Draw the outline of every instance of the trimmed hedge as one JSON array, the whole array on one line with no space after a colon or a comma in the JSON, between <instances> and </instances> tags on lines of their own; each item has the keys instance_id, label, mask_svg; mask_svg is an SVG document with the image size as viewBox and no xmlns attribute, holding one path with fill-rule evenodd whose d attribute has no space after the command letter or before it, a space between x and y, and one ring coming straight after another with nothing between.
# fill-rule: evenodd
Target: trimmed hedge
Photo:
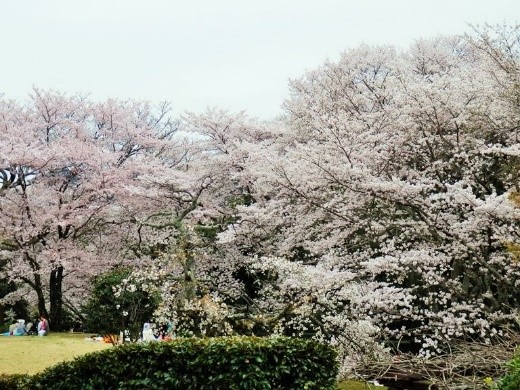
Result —
<instances>
[{"instance_id":1,"label":"trimmed hedge","mask_svg":"<svg viewBox=\"0 0 520 390\"><path fill-rule=\"evenodd\" d=\"M31 380L31 376L22 374L14 374L12 375L0 375L0 389L5 390L13 390L26 389Z\"/></svg>"},{"instance_id":2,"label":"trimmed hedge","mask_svg":"<svg viewBox=\"0 0 520 390\"><path fill-rule=\"evenodd\" d=\"M517 357L513 358L509 364L508 374L502 378L499 382L498 388L501 390L520 390L520 356Z\"/></svg>"},{"instance_id":3,"label":"trimmed hedge","mask_svg":"<svg viewBox=\"0 0 520 390\"><path fill-rule=\"evenodd\" d=\"M58 364L33 377L30 389L76 390L85 389L275 389L334 389L338 369L335 351L328 346L309 340L288 338L220 337L200 339L196 338L179 339L169 342L130 344L82 356L72 361Z\"/></svg>"}]
</instances>

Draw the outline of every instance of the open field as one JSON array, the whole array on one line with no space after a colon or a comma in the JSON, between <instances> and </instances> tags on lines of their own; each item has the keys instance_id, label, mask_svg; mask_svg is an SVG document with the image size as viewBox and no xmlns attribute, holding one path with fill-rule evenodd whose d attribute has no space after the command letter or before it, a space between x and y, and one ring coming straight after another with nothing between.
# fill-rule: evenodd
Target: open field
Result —
<instances>
[{"instance_id":1,"label":"open field","mask_svg":"<svg viewBox=\"0 0 520 390\"><path fill-rule=\"evenodd\" d=\"M34 374L43 370L48 367L60 362L91 352L98 351L107 348L111 348L110 344L95 342L90 342L83 340L87 335L83 334L51 333L47 337L29 336L0 336L0 375L5 374Z\"/></svg>"}]
</instances>

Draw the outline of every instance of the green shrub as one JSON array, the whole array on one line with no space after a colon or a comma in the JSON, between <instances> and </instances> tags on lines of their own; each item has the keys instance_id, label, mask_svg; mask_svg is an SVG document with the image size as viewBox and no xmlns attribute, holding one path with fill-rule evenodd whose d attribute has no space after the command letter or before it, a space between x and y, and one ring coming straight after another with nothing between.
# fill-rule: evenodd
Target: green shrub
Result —
<instances>
[{"instance_id":1,"label":"green shrub","mask_svg":"<svg viewBox=\"0 0 520 390\"><path fill-rule=\"evenodd\" d=\"M293 339L289 338L220 337L200 339L178 339L170 342L133 344L121 346L80 357L73 361L59 364L34 377L31 389L126 389L319 389L333 389L337 372L336 353L329 347L310 340Z\"/></svg>"},{"instance_id":2,"label":"green shrub","mask_svg":"<svg viewBox=\"0 0 520 390\"><path fill-rule=\"evenodd\" d=\"M114 334L119 336L119 332L128 330L131 341L136 341L140 337L143 324L151 319L158 304L158 297L142 289L142 285L135 281L131 280L132 269L119 267L95 277L92 281L92 292L82 310L86 320L85 324L88 331L108 335ZM120 294L115 294L114 289L120 287ZM134 288L128 288L132 284Z\"/></svg>"},{"instance_id":3,"label":"green shrub","mask_svg":"<svg viewBox=\"0 0 520 390\"><path fill-rule=\"evenodd\" d=\"M498 386L500 390L520 390L520 356L513 358L509 364L508 374L501 379Z\"/></svg>"},{"instance_id":4,"label":"green shrub","mask_svg":"<svg viewBox=\"0 0 520 390\"><path fill-rule=\"evenodd\" d=\"M0 375L0 389L5 390L12 390L25 389L29 382L31 377L28 375Z\"/></svg>"}]
</instances>

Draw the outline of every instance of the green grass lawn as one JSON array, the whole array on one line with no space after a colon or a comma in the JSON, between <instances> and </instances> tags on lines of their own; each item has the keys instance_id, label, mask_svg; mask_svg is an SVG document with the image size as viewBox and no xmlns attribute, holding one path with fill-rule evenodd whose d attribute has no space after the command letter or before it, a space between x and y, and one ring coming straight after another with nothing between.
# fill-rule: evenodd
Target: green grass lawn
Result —
<instances>
[{"instance_id":1,"label":"green grass lawn","mask_svg":"<svg viewBox=\"0 0 520 390\"><path fill-rule=\"evenodd\" d=\"M62 361L70 360L77 356L111 347L111 345L103 343L85 341L85 334L54 333L50 332L49 336L42 337L34 336L0 336L0 375L4 374L34 374Z\"/></svg>"},{"instance_id":2,"label":"green grass lawn","mask_svg":"<svg viewBox=\"0 0 520 390\"><path fill-rule=\"evenodd\" d=\"M351 380L347 380L338 384L337 390L383 390L387 389L386 387L373 385L363 382Z\"/></svg>"}]
</instances>

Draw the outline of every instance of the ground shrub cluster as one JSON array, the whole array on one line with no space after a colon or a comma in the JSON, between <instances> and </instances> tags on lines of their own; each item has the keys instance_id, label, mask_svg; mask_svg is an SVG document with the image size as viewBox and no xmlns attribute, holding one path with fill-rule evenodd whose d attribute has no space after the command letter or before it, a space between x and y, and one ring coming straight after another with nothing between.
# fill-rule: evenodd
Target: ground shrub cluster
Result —
<instances>
[{"instance_id":1,"label":"ground shrub cluster","mask_svg":"<svg viewBox=\"0 0 520 390\"><path fill-rule=\"evenodd\" d=\"M507 375L503 377L498 386L500 390L516 390L520 389L520 354L518 356L512 359L509 365L509 369Z\"/></svg>"},{"instance_id":2,"label":"ground shrub cluster","mask_svg":"<svg viewBox=\"0 0 520 390\"><path fill-rule=\"evenodd\" d=\"M59 390L72 389L76 390L87 389L239 389L333 389L338 369L335 351L329 347L312 341L289 338L223 337L200 339L177 339L171 342L130 344L82 356L72 361L58 364L34 376L27 382L20 380L24 389L50 389Z\"/></svg>"}]
</instances>

